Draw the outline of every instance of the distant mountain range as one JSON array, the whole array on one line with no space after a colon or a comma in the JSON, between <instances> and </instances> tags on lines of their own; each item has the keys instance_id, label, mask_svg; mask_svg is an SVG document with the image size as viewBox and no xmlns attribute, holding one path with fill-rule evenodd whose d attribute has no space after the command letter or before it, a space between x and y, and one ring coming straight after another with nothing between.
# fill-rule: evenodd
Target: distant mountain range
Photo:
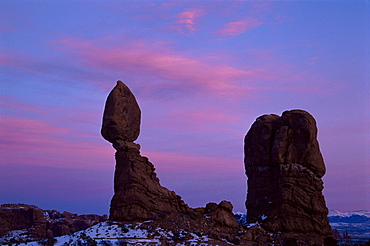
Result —
<instances>
[{"instance_id":1,"label":"distant mountain range","mask_svg":"<svg viewBox=\"0 0 370 246\"><path fill-rule=\"evenodd\" d=\"M340 217L345 218L347 217L358 216L370 218L370 211L366 210L351 211L347 212L341 212L337 210L331 209L330 208L328 217Z\"/></svg>"},{"instance_id":2,"label":"distant mountain range","mask_svg":"<svg viewBox=\"0 0 370 246\"><path fill-rule=\"evenodd\" d=\"M329 221L332 228L337 230L342 236L347 230L349 235L353 238L370 238L370 211L366 210L351 211L345 212L341 212L336 210L330 209L328 215ZM246 223L246 214L241 212L234 213L235 214L240 224Z\"/></svg>"},{"instance_id":3,"label":"distant mountain range","mask_svg":"<svg viewBox=\"0 0 370 246\"><path fill-rule=\"evenodd\" d=\"M361 210L348 212L342 212L335 210L329 210L329 214L328 216L330 224L332 228L337 230L342 233L348 230L348 235L354 238L370 238L370 211L365 210Z\"/></svg>"}]
</instances>

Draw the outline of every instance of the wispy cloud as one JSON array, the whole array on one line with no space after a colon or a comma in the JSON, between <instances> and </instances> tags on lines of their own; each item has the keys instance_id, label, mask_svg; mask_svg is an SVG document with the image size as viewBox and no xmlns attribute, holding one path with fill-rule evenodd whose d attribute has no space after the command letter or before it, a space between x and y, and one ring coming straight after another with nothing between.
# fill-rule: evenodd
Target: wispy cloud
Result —
<instances>
[{"instance_id":1,"label":"wispy cloud","mask_svg":"<svg viewBox=\"0 0 370 246\"><path fill-rule=\"evenodd\" d=\"M195 32L196 30L196 19L202 16L203 16L204 12L202 9L187 9L187 10L176 15L175 17L177 20L171 25L171 29L183 34L187 33L190 34Z\"/></svg>"},{"instance_id":2,"label":"wispy cloud","mask_svg":"<svg viewBox=\"0 0 370 246\"><path fill-rule=\"evenodd\" d=\"M15 57L7 54L1 53L0 54L0 64L4 65L11 66L15 65L18 59Z\"/></svg>"},{"instance_id":3,"label":"wispy cloud","mask_svg":"<svg viewBox=\"0 0 370 246\"><path fill-rule=\"evenodd\" d=\"M151 126L163 128L175 132L179 131L182 132L197 132L215 134L221 131L227 132L229 130L227 126L231 127L240 119L240 115L233 110L225 108L224 105L219 105L215 103L215 105L211 107L202 105L202 101L199 99L193 99L193 103L198 106L195 108L190 108L189 103L185 103L185 105L177 105L173 107L168 107L168 108L161 118L153 118L151 121Z\"/></svg>"},{"instance_id":4,"label":"wispy cloud","mask_svg":"<svg viewBox=\"0 0 370 246\"><path fill-rule=\"evenodd\" d=\"M315 79L305 79L306 75L300 71L296 71L293 66L272 51L262 53L258 50L251 50L246 54L254 56L249 59L254 60L254 64L248 66L242 65L235 66L228 61L236 59L230 56L227 60L217 59L217 55L202 54L198 55L187 55L175 50L167 43L133 39L121 37L105 37L101 39L65 38L53 42L53 50L61 55L57 58L53 57L49 59L19 54L15 56L9 55L3 56L3 66L11 66L18 70L35 71L47 75L56 74L67 81L72 79L77 81L93 83L110 90L111 86L102 81L121 79L127 79L142 84L139 89L148 96L164 93L168 96L183 95L206 92L208 97L215 97L229 100L231 94L235 99L239 96L245 98L251 98L264 91L289 91L300 92L308 90L315 93L326 92L322 88L326 86L324 82L314 83ZM116 44L119 39L121 44ZM112 38L116 42L110 42Z\"/></svg>"},{"instance_id":5,"label":"wispy cloud","mask_svg":"<svg viewBox=\"0 0 370 246\"><path fill-rule=\"evenodd\" d=\"M191 89L191 91L211 91L222 94L243 92L247 94L249 90L254 90L246 82L261 75L259 70L250 70L242 69L220 63L219 64L209 63L201 58L186 56L161 46L145 43L134 43L128 42L123 45L106 47L95 41L68 38L58 41L65 51L69 52L71 56L75 56L73 60L77 59L80 64L88 65L93 70L100 69L98 70L118 71L140 76L155 78L160 81L157 86L164 82L167 89L176 87ZM244 84L237 84L243 80Z\"/></svg>"},{"instance_id":6,"label":"wispy cloud","mask_svg":"<svg viewBox=\"0 0 370 246\"><path fill-rule=\"evenodd\" d=\"M241 34L247 31L255 28L263 24L262 22L256 19L248 17L242 20L236 21L225 24L221 30L217 31L217 34L221 36L233 36Z\"/></svg>"},{"instance_id":7,"label":"wispy cloud","mask_svg":"<svg viewBox=\"0 0 370 246\"><path fill-rule=\"evenodd\" d=\"M177 152L159 151L148 150L150 151L143 151L142 155L148 156L151 161L160 167L163 171L167 170L169 171L174 170L185 173L190 176L193 173L194 169L198 169L197 171L204 174L204 176L211 175L218 175L217 173L222 170L228 173L233 173L235 174L244 168L243 165L239 165L239 158L224 157L226 158L215 157L199 156ZM225 169L225 163L229 163L227 171Z\"/></svg>"},{"instance_id":8,"label":"wispy cloud","mask_svg":"<svg viewBox=\"0 0 370 246\"><path fill-rule=\"evenodd\" d=\"M104 163L104 159L113 153L109 148L108 144L106 149L97 142L93 143L87 138L79 139L75 137L82 134L70 128L58 127L51 123L45 120L11 116L7 115L2 115L0 122L0 133L1 139L0 144L1 148L0 155L4 163L18 163L28 165L55 165L74 166L77 162L79 166L85 166L86 164L93 165ZM95 161L100 158L101 163Z\"/></svg>"}]
</instances>

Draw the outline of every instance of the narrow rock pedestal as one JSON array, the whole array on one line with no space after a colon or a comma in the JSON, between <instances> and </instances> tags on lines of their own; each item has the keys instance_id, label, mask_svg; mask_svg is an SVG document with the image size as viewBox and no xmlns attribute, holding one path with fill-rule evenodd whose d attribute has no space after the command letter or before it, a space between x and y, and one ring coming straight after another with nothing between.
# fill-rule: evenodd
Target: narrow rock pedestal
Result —
<instances>
[{"instance_id":1,"label":"narrow rock pedestal","mask_svg":"<svg viewBox=\"0 0 370 246\"><path fill-rule=\"evenodd\" d=\"M185 202L175 192L171 191L166 188L161 186L159 180L156 175L154 166L147 158L141 156L139 150L140 146L138 144L123 142L121 141L115 145L117 151L115 155L116 161L116 165L114 181L114 195L111 202L110 215L110 219L116 221L142 221L155 219L167 213L172 214L188 214L191 210Z\"/></svg>"}]
</instances>

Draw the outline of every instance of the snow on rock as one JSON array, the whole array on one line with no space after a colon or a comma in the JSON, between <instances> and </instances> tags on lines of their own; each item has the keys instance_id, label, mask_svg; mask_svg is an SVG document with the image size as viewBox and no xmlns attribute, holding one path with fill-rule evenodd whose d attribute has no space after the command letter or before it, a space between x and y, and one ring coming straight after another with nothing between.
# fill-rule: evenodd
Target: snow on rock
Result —
<instances>
[{"instance_id":1,"label":"snow on rock","mask_svg":"<svg viewBox=\"0 0 370 246\"><path fill-rule=\"evenodd\" d=\"M53 239L55 246L80 245L109 245L113 246L118 245L168 245L163 242L169 243L172 245L207 245L213 240L206 236L202 236L183 231L178 234L168 230L164 230L163 228L152 228L149 226L143 226L145 223L126 224L107 221L109 222L102 222L84 230L52 239L24 243L18 244L22 246L28 246L45 245ZM142 229L146 227L148 229Z\"/></svg>"},{"instance_id":2,"label":"snow on rock","mask_svg":"<svg viewBox=\"0 0 370 246\"><path fill-rule=\"evenodd\" d=\"M6 233L1 237L0 238L0 244L6 244L12 241L10 240L12 239L18 241L26 241L30 239L29 236L27 228L22 230L15 230L9 231Z\"/></svg>"}]
</instances>

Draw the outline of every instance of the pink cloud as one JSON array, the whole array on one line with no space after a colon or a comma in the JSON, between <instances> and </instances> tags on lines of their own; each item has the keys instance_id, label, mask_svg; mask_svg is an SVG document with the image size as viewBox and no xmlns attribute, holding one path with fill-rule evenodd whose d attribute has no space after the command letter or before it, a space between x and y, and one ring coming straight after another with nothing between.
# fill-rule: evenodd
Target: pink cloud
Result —
<instances>
[{"instance_id":1,"label":"pink cloud","mask_svg":"<svg viewBox=\"0 0 370 246\"><path fill-rule=\"evenodd\" d=\"M90 119L97 119L101 117L101 114L94 113L87 111L86 107L78 109L78 107L72 112L68 109L66 109L54 106L44 106L28 105L23 103L19 100L17 100L10 96L0 95L0 106L7 107L23 111L28 111L40 115L50 116L54 118L57 118L71 122L81 122L85 123L94 124ZM97 124L99 123L94 123Z\"/></svg>"},{"instance_id":2,"label":"pink cloud","mask_svg":"<svg viewBox=\"0 0 370 246\"><path fill-rule=\"evenodd\" d=\"M310 60L309 65L315 65L319 59L319 57L315 56L316 57L311 57Z\"/></svg>"},{"instance_id":3,"label":"pink cloud","mask_svg":"<svg viewBox=\"0 0 370 246\"><path fill-rule=\"evenodd\" d=\"M247 31L255 28L263 24L262 22L256 19L248 17L242 20L237 21L228 23L224 25L222 29L217 32L218 35L223 36L233 36L241 34Z\"/></svg>"},{"instance_id":4,"label":"pink cloud","mask_svg":"<svg viewBox=\"0 0 370 246\"><path fill-rule=\"evenodd\" d=\"M10 66L14 66L16 63L18 59L17 58L10 55L5 54L1 53L0 54L0 64Z\"/></svg>"},{"instance_id":5,"label":"pink cloud","mask_svg":"<svg viewBox=\"0 0 370 246\"><path fill-rule=\"evenodd\" d=\"M196 21L195 20L200 17L203 16L203 11L200 9L189 9L185 11L178 14L177 14L175 18L178 19L170 28L174 30L181 33L192 33L196 30L195 25L196 25Z\"/></svg>"},{"instance_id":6,"label":"pink cloud","mask_svg":"<svg viewBox=\"0 0 370 246\"><path fill-rule=\"evenodd\" d=\"M190 88L193 90L207 90L222 94L235 93L241 92L245 94L249 91L255 89L246 85L246 82L239 86L238 82L243 81L249 81L255 77L263 76L259 70L249 70L233 67L228 65L209 63L200 58L185 56L174 52L162 46L156 46L156 44L134 43L128 43L120 46L104 47L95 42L75 39L64 39L59 41L62 46L70 52L78 56L79 62L90 66L94 69L114 71L124 71L135 75L146 76L154 76L162 79L162 83L166 83L167 88L180 86Z\"/></svg>"},{"instance_id":7,"label":"pink cloud","mask_svg":"<svg viewBox=\"0 0 370 246\"><path fill-rule=\"evenodd\" d=\"M65 167L71 167L80 166L84 166L87 164L93 166L98 166L103 164L112 155L114 151L110 149L108 144L105 149L103 144L91 142L89 138L77 137L82 135L70 128L58 127L45 120L11 116L7 115L2 115L0 122L0 134L1 138L0 145L0 154L3 164L17 163L27 165L45 165L49 166L58 165L62 165Z\"/></svg>"},{"instance_id":8,"label":"pink cloud","mask_svg":"<svg viewBox=\"0 0 370 246\"><path fill-rule=\"evenodd\" d=\"M141 152L143 156L147 156L151 162L160 167L163 171L167 170L171 171L176 170L176 172L186 173L193 175L196 169L198 173L202 173L206 176L213 173L215 175L219 174L220 172L225 173L238 173L241 169L243 174L244 172L243 170L244 166L239 164L241 159L237 158L225 157L225 158L205 156L199 156L182 153L161 151L146 150ZM227 168L225 168L225 163L228 163Z\"/></svg>"},{"instance_id":9,"label":"pink cloud","mask_svg":"<svg viewBox=\"0 0 370 246\"><path fill-rule=\"evenodd\" d=\"M70 132L68 129L55 127L48 124L40 120L10 116L3 115L0 124L0 133L2 140L0 144L2 145L2 149L15 150L41 150L46 151L52 148L58 148L60 144L56 135L60 135L67 134Z\"/></svg>"},{"instance_id":10,"label":"pink cloud","mask_svg":"<svg viewBox=\"0 0 370 246\"><path fill-rule=\"evenodd\" d=\"M169 91L182 93L207 92L207 96L225 100L232 94L234 99L239 96L246 98L257 95L263 91L280 90L299 91L308 84L312 86L311 82L304 81L305 74L295 72L290 65L280 59L276 59L271 52L264 52L264 57L257 60L251 65L231 65L226 62L234 58L217 59L218 56L194 56L185 55L180 52L172 50L171 46L167 43L132 40L125 37L105 37L96 40L69 38L59 40L53 43L54 50L62 53L58 61L51 57L50 62L46 63L29 56L25 60L25 55L16 56L19 62L13 62L11 56L4 57L4 61L18 69L30 70L48 74L51 71L59 69L64 60L68 60L60 76L72 76L80 81L88 81L105 87L105 83L96 82L111 77L124 79L129 76L145 81L145 86L142 87L143 93L152 93L160 88L165 88ZM310 90L316 92L323 91L320 84L317 90ZM293 84L295 80L300 82L299 89L297 83ZM183 16L192 16L190 13ZM121 44L116 44L118 39Z\"/></svg>"},{"instance_id":11,"label":"pink cloud","mask_svg":"<svg viewBox=\"0 0 370 246\"><path fill-rule=\"evenodd\" d=\"M5 102L6 101L11 101L12 99L11 97L7 97L3 95L0 95L0 105L2 106L9 107L21 110L28 111L35 113L41 114L50 115L50 114L44 111L36 109L32 107L26 106L28 105L23 105L11 103Z\"/></svg>"},{"instance_id":12,"label":"pink cloud","mask_svg":"<svg viewBox=\"0 0 370 246\"><path fill-rule=\"evenodd\" d=\"M202 105L202 103L197 101L193 101L193 103L198 106L195 108L190 108L188 104L184 105L175 105L172 107L167 107L166 111L162 117L153 118L151 121L151 126L159 127L160 128L164 128L168 130L181 131L209 133L210 132L216 134L220 131L225 132L230 130L227 126L231 126L240 120L241 116L234 110L226 109L221 106L213 106L211 107Z\"/></svg>"},{"instance_id":13,"label":"pink cloud","mask_svg":"<svg viewBox=\"0 0 370 246\"><path fill-rule=\"evenodd\" d=\"M64 52L70 53L69 60L76 63L75 67L86 66L92 71L99 71L98 76L103 72L109 74L116 73L137 76L146 80L143 90L147 92L156 91L160 88L164 88L168 91L177 92L206 92L208 97L216 97L222 100L240 97L247 98L253 97L264 91L283 91L325 93L332 87L325 89L327 82L321 80L316 82L312 75L307 75L304 71L300 71L292 64L287 63L283 57L278 56L271 51L265 51L259 58L256 54L261 55L257 50L247 51L257 58L253 65L236 67L228 64L223 59L218 60L213 56L188 56L172 50L168 44L152 42L142 42L120 37L121 45L106 45L107 40L87 40L71 38L67 38L58 41L58 49ZM149 81L156 80L155 84Z\"/></svg>"}]
</instances>

